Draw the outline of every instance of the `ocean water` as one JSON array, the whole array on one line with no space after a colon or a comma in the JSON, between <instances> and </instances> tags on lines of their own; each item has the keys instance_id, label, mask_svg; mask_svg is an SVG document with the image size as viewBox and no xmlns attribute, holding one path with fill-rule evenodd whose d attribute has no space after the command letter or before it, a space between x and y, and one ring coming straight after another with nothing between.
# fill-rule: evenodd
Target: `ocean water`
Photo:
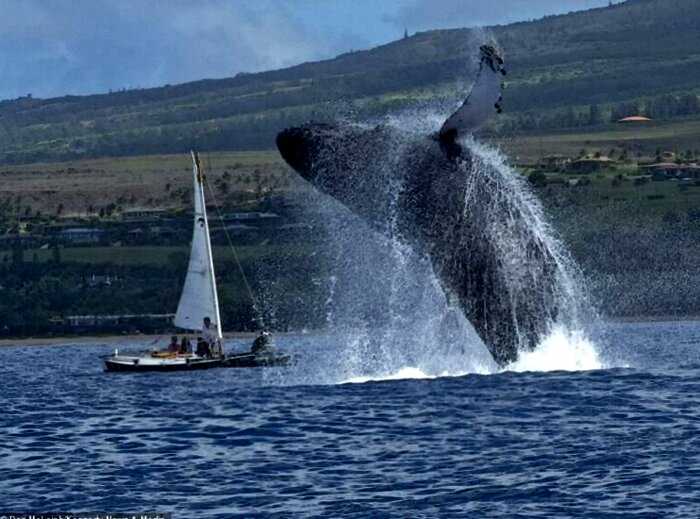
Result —
<instances>
[{"instance_id":1,"label":"ocean water","mask_svg":"<svg viewBox=\"0 0 700 519\"><path fill-rule=\"evenodd\" d=\"M430 372L419 366L386 366L384 373L352 373L324 368L343 356L347 346L342 338L320 335L280 336L277 344L299 355L299 366L288 369L248 370L224 369L193 373L147 374L109 374L102 371L100 356L109 353L114 345L11 346L0 349L2 408L0 415L0 509L44 511L168 511L178 518L296 517L699 517L700 505L700 322L607 324L590 339L554 334L536 351L505 372L487 366ZM233 340L228 347L243 349L244 343Z\"/></svg>"}]
</instances>

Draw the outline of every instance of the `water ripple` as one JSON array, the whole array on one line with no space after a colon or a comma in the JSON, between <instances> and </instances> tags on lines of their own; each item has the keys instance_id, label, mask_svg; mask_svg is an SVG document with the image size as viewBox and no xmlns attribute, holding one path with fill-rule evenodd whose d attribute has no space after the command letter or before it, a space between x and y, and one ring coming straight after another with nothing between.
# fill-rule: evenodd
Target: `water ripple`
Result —
<instances>
[{"instance_id":1,"label":"water ripple","mask_svg":"<svg viewBox=\"0 0 700 519\"><path fill-rule=\"evenodd\" d=\"M445 378L394 380L356 384L314 385L272 385L261 371L227 370L178 374L114 376L102 373L97 358L111 347L102 345L41 348L13 347L0 350L4 405L0 421L4 441L0 446L0 509L131 510L155 509L174 512L175 517L517 517L694 517L700 514L700 435L700 380L696 352L680 340L687 333L698 336L699 325L656 332L677 342L659 344L633 326L622 325L612 331L615 342L626 346L613 352L633 368L570 372L513 372Z\"/></svg>"}]
</instances>

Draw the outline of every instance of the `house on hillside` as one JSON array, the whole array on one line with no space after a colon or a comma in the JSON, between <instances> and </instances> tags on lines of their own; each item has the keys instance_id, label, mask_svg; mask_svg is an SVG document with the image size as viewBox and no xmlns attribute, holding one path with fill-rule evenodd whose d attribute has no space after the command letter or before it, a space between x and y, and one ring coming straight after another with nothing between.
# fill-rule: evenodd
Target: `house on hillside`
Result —
<instances>
[{"instance_id":1,"label":"house on hillside","mask_svg":"<svg viewBox=\"0 0 700 519\"><path fill-rule=\"evenodd\" d=\"M139 333L144 330L162 330L171 328L171 321L175 314L126 314L122 315L70 315L63 318L63 325L66 331L73 333L102 330L117 331L128 331L134 333Z\"/></svg>"},{"instance_id":2,"label":"house on hillside","mask_svg":"<svg viewBox=\"0 0 700 519\"><path fill-rule=\"evenodd\" d=\"M235 212L233 213L227 213L221 216L224 221L254 221L276 219L280 217L276 213L268 212Z\"/></svg>"},{"instance_id":3,"label":"house on hillside","mask_svg":"<svg viewBox=\"0 0 700 519\"><path fill-rule=\"evenodd\" d=\"M600 157L586 157L575 160L568 164L567 169L568 173L588 174L598 172L614 166L618 162L608 157L602 156Z\"/></svg>"},{"instance_id":4,"label":"house on hillside","mask_svg":"<svg viewBox=\"0 0 700 519\"><path fill-rule=\"evenodd\" d=\"M99 243L105 232L103 229L78 227L79 228L70 228L62 230L58 234L59 238L71 244L94 244Z\"/></svg>"},{"instance_id":5,"label":"house on hillside","mask_svg":"<svg viewBox=\"0 0 700 519\"><path fill-rule=\"evenodd\" d=\"M556 171L565 170L571 162L571 159L562 155L551 155L543 157L538 161L537 168L544 171Z\"/></svg>"},{"instance_id":6,"label":"house on hillside","mask_svg":"<svg viewBox=\"0 0 700 519\"><path fill-rule=\"evenodd\" d=\"M258 227L248 225L239 223L235 223L231 224L225 224L211 229L211 233L227 233L231 235L241 235L249 233L258 231Z\"/></svg>"},{"instance_id":7,"label":"house on hillside","mask_svg":"<svg viewBox=\"0 0 700 519\"><path fill-rule=\"evenodd\" d=\"M122 221L132 221L130 222L138 221L142 222L151 221L157 221L168 213L165 209L141 208L133 208L131 209L122 211L121 215Z\"/></svg>"},{"instance_id":8,"label":"house on hillside","mask_svg":"<svg viewBox=\"0 0 700 519\"><path fill-rule=\"evenodd\" d=\"M641 171L645 171L650 174L653 180L657 181L661 181L669 179L696 179L700 178L700 166L696 164L680 164L672 162L664 162L639 167Z\"/></svg>"},{"instance_id":9,"label":"house on hillside","mask_svg":"<svg viewBox=\"0 0 700 519\"><path fill-rule=\"evenodd\" d=\"M90 287L111 286L120 279L117 276L105 275L100 275L92 274L87 280L87 285Z\"/></svg>"},{"instance_id":10,"label":"house on hillside","mask_svg":"<svg viewBox=\"0 0 700 519\"><path fill-rule=\"evenodd\" d=\"M635 116L630 116L619 119L617 122L623 124L645 123L652 122L652 119L645 116L637 115L633 115Z\"/></svg>"},{"instance_id":11,"label":"house on hillside","mask_svg":"<svg viewBox=\"0 0 700 519\"><path fill-rule=\"evenodd\" d=\"M65 213L60 215L55 219L62 225L80 225L85 223L85 217L80 213Z\"/></svg>"}]
</instances>

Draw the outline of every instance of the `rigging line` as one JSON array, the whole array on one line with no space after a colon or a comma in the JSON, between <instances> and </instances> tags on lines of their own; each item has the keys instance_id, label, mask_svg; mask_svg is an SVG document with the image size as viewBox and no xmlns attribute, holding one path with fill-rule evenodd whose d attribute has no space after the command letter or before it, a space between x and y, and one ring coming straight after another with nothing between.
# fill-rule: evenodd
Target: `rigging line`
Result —
<instances>
[{"instance_id":1,"label":"rigging line","mask_svg":"<svg viewBox=\"0 0 700 519\"><path fill-rule=\"evenodd\" d=\"M207 175L202 175L205 184L211 196L211 199L214 203L219 220L222 225L223 230L242 278L249 297L251 298L254 314L254 318L264 330L265 327L263 315L241 263L235 247L228 231L221 213L219 205L213 190L207 179ZM208 162L210 162L208 156Z\"/></svg>"}]
</instances>

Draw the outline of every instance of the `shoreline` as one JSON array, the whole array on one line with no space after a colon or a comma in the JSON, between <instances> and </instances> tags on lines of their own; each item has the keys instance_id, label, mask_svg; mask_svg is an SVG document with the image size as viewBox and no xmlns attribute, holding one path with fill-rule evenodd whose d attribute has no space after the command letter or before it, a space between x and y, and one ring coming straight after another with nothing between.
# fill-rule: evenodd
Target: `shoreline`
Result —
<instances>
[{"instance_id":1,"label":"shoreline","mask_svg":"<svg viewBox=\"0 0 700 519\"><path fill-rule=\"evenodd\" d=\"M144 342L161 342L166 346L173 333L156 335L145 334L109 335L102 336L96 335L67 336L57 337L33 337L10 339L0 339L0 348L4 347L19 346L52 346L60 344L78 345L88 343L92 345L97 343L112 344L122 341L127 342L139 341ZM233 332L224 334L224 340L237 339L248 339L252 340L257 334L256 332ZM280 332L273 335L285 335L290 332ZM176 334L180 336L184 334Z\"/></svg>"},{"instance_id":2,"label":"shoreline","mask_svg":"<svg viewBox=\"0 0 700 519\"><path fill-rule=\"evenodd\" d=\"M97 343L112 344L122 341L129 342L137 341L146 342L161 342L166 345L172 333L158 335L148 334L104 335L57 336L53 337L30 337L10 339L0 339L0 348L16 346L52 346L60 344L79 345L88 343L93 345ZM700 315L684 316L645 316L613 317L603 318L603 322L620 324L631 323L669 323L700 322ZM224 334L224 340L251 340L256 337L257 332L231 332ZM295 332L272 332L275 336L298 335L315 335L323 330L308 330Z\"/></svg>"}]
</instances>

